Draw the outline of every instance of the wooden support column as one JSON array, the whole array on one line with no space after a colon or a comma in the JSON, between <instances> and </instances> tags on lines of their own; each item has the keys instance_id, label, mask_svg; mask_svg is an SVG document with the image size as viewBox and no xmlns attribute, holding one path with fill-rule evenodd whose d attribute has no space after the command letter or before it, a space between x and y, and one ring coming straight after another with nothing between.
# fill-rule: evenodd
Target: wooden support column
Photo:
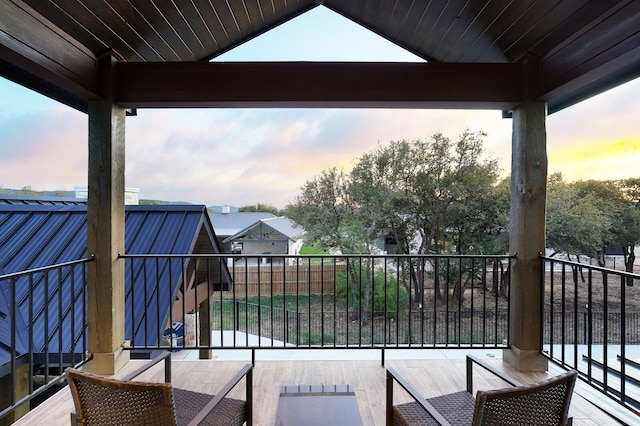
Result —
<instances>
[{"instance_id":1,"label":"wooden support column","mask_svg":"<svg viewBox=\"0 0 640 426\"><path fill-rule=\"evenodd\" d=\"M210 346L212 338L212 329L211 325L212 321L211 314L212 316L210 298L208 297L200 303L199 306L199 344L205 346ZM212 351L209 349L201 349L199 352L199 359L212 359Z\"/></svg>"},{"instance_id":2,"label":"wooden support column","mask_svg":"<svg viewBox=\"0 0 640 426\"><path fill-rule=\"evenodd\" d=\"M520 371L545 371L548 365L547 358L541 355L541 321L540 255L545 249L546 189L547 169L546 138L546 102L534 101L520 105L513 113L510 231L510 252L517 254L511 271L510 334L511 347L503 352L503 359Z\"/></svg>"},{"instance_id":3,"label":"wooden support column","mask_svg":"<svg viewBox=\"0 0 640 426\"><path fill-rule=\"evenodd\" d=\"M88 286L88 350L94 357L87 367L90 371L101 374L113 374L128 360L129 352L121 350L124 344L124 260L119 258L119 253L124 253L124 190L125 146L125 109L113 103L116 83L115 68L115 60L110 57L102 57L99 63L99 70L103 98L90 101L88 110L89 126L88 205L88 253L95 255L95 261L89 263Z\"/></svg>"}]
</instances>

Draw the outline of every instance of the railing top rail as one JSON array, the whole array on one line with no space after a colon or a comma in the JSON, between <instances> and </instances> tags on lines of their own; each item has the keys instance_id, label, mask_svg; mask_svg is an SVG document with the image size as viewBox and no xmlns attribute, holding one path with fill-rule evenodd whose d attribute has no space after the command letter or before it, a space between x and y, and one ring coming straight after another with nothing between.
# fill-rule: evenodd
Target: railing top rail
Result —
<instances>
[{"instance_id":1,"label":"railing top rail","mask_svg":"<svg viewBox=\"0 0 640 426\"><path fill-rule=\"evenodd\" d=\"M64 262L52 265L16 272L3 275L0 275L0 279L9 279L30 274L37 273L77 264L89 262L95 260L93 256L92 257L72 261Z\"/></svg>"},{"instance_id":2,"label":"railing top rail","mask_svg":"<svg viewBox=\"0 0 640 426\"><path fill-rule=\"evenodd\" d=\"M500 255L467 255L445 254L305 254L297 255L268 253L270 254L234 254L230 253L224 254L137 254L126 253L128 254L120 254L119 257L124 258L204 258L208 257L213 258L310 258L318 259L325 258L452 258L485 259L510 259L515 258L515 255L508 254Z\"/></svg>"},{"instance_id":3,"label":"railing top rail","mask_svg":"<svg viewBox=\"0 0 640 426\"><path fill-rule=\"evenodd\" d=\"M598 271L616 275L636 278L640 278L640 274L632 273L625 271L613 269L596 265L582 263L575 261L565 260L547 256L542 255L539 257L543 260L548 261L555 263L578 267L583 268L587 268Z\"/></svg>"}]
</instances>

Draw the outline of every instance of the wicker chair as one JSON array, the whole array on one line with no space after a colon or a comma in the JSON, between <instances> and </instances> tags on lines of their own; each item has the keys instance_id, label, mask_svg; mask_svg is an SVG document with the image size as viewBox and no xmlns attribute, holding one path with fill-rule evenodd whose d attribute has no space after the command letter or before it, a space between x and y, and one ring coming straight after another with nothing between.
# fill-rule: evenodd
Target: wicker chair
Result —
<instances>
[{"instance_id":1,"label":"wicker chair","mask_svg":"<svg viewBox=\"0 0 640 426\"><path fill-rule=\"evenodd\" d=\"M159 425L233 425L252 424L251 400L252 396L252 364L247 364L215 395L200 393L172 387L170 383L171 362L169 352L161 355L121 380L112 379L70 368L65 369L67 378L77 412L71 414L71 425ZM160 361L165 359L165 383L154 383L131 380ZM225 397L243 378L246 378L246 401Z\"/></svg>"},{"instance_id":2,"label":"wicker chair","mask_svg":"<svg viewBox=\"0 0 640 426\"><path fill-rule=\"evenodd\" d=\"M387 369L386 414L386 426L397 425L524 425L541 426L554 425L563 426L572 424L572 419L568 417L569 406L577 375L575 371L566 372L555 377L531 385L523 385L510 378L500 371L472 356L467 356L467 390L437 397L425 399L400 376L392 369ZM487 391L478 391L475 398L473 396L472 367L474 363L497 375L514 387ZM415 400L406 404L393 405L393 391L395 381Z\"/></svg>"}]
</instances>

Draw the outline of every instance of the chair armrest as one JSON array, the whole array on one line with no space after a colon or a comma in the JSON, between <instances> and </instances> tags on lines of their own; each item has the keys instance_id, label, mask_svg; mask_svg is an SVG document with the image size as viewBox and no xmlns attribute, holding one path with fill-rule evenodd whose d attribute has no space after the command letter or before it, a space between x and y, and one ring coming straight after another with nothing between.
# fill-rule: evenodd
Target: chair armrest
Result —
<instances>
[{"instance_id":1,"label":"chair armrest","mask_svg":"<svg viewBox=\"0 0 640 426\"><path fill-rule=\"evenodd\" d=\"M171 353L167 351L163 351L161 354L153 358L148 362L143 365L127 375L120 380L127 381L131 381L139 375L146 371L161 361L165 360L165 383L171 383Z\"/></svg>"},{"instance_id":2,"label":"chair armrest","mask_svg":"<svg viewBox=\"0 0 640 426\"><path fill-rule=\"evenodd\" d=\"M472 367L474 363L495 375L506 382L513 386L521 386L521 383L505 374L504 372L499 370L473 355L466 355L466 380L467 392L473 395L473 380Z\"/></svg>"},{"instance_id":3,"label":"chair armrest","mask_svg":"<svg viewBox=\"0 0 640 426\"><path fill-rule=\"evenodd\" d=\"M389 368L387 369L386 394L386 422L387 426L391 426L392 422L393 404L393 389L394 381L398 383L415 401L421 405L423 409L429 413L440 425L446 426L450 426L449 422L428 402L401 376L393 369Z\"/></svg>"},{"instance_id":4,"label":"chair armrest","mask_svg":"<svg viewBox=\"0 0 640 426\"><path fill-rule=\"evenodd\" d=\"M246 392L247 414L247 425L252 425L252 374L253 364L248 363L228 382L225 385L205 407L190 421L189 426L198 425L215 407L219 402L223 400L236 385L240 382L242 378L246 376Z\"/></svg>"}]
</instances>

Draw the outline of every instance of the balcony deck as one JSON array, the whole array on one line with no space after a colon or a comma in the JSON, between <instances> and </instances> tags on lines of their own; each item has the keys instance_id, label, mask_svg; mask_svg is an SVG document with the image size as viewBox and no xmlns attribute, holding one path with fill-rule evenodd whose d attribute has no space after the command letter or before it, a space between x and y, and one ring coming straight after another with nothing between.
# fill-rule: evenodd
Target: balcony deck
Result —
<instances>
[{"instance_id":1,"label":"balcony deck","mask_svg":"<svg viewBox=\"0 0 640 426\"><path fill-rule=\"evenodd\" d=\"M257 352L254 373L254 425L274 425L280 387L285 385L308 384L350 384L354 386L363 425L385 425L385 369L381 366L380 351L360 349L360 359L336 359L353 356L342 351L334 351L327 357L325 351L308 350L264 351ZM427 397L460 390L465 388L465 367L464 352L459 350L420 350L418 356L429 358L416 359L416 351L405 351L386 352L385 366L394 368ZM195 351L182 351L173 355L172 380L174 386L212 393L250 359L250 351L241 351L239 356L227 351L214 353L214 360L193 360ZM606 411L626 416L625 423L632 424L640 421L640 417L636 417L602 395L590 390L585 384L579 381L572 400L570 413L574 418L574 425L605 425L619 424ZM45 426L68 425L73 403L68 389L64 388L26 416L17 421L15 425ZM480 350L473 353L489 362L498 368L504 370L521 382L535 382L560 371L550 365L550 373L518 373L503 363L498 351ZM478 369L474 369L474 389L503 387L503 383ZM162 366L157 366L139 377L144 380L162 380ZM131 361L117 376L123 375L140 365L141 361ZM396 386L395 403L406 401L408 397ZM243 383L232 395L242 399Z\"/></svg>"}]
</instances>

